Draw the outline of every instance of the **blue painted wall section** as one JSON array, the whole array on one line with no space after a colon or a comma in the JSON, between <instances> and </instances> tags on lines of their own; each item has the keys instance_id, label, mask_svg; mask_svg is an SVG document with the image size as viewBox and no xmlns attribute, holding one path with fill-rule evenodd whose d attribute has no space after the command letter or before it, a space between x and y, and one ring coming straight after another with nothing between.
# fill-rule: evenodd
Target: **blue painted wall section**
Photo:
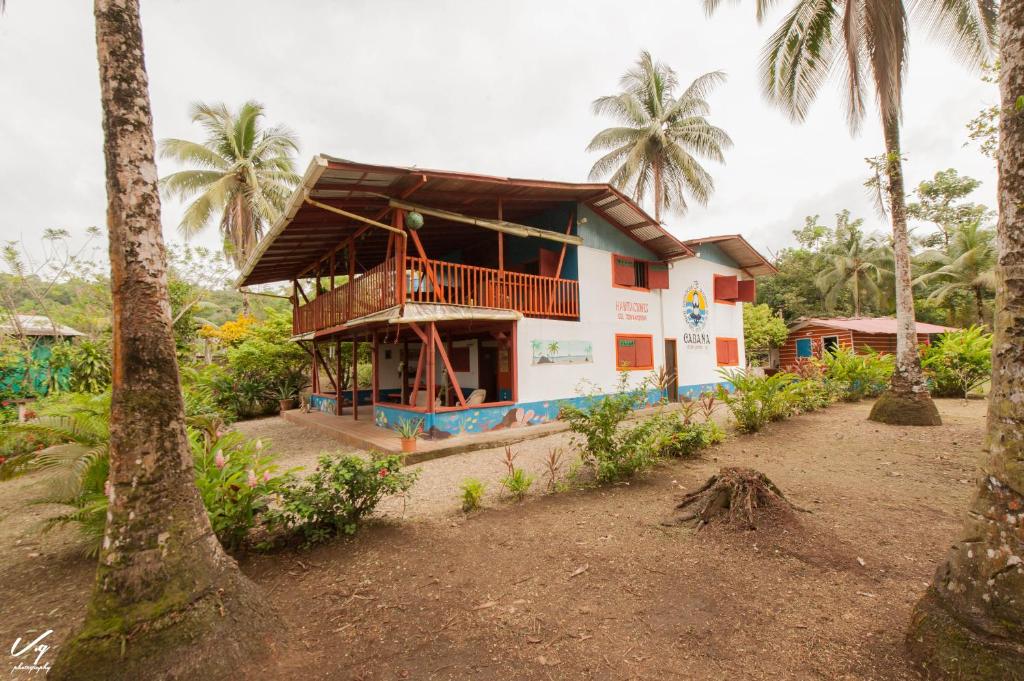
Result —
<instances>
[{"instance_id":1,"label":"blue painted wall section","mask_svg":"<svg viewBox=\"0 0 1024 681\"><path fill-rule=\"evenodd\" d=\"M392 428L404 419L423 419L423 429L432 439L442 439L459 435L497 431L547 423L558 420L561 410L568 404L585 410L595 398L591 396L577 397L463 410L424 414L378 404L375 408L375 424L382 428ZM718 384L682 386L679 393L699 398L700 392L712 392ZM652 388L646 396L646 406L658 404L664 392ZM726 383L727 390L733 387Z\"/></svg>"}]
</instances>

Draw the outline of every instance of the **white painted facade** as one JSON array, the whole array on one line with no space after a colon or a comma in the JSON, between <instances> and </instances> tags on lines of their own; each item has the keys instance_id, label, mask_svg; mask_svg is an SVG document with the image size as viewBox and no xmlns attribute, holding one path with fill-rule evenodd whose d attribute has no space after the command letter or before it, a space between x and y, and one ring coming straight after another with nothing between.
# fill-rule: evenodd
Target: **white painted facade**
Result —
<instances>
[{"instance_id":1,"label":"white painted facade","mask_svg":"<svg viewBox=\"0 0 1024 681\"><path fill-rule=\"evenodd\" d=\"M749 278L740 269L693 257L670 263L669 289L644 291L615 287L612 283L612 253L580 245L578 249L580 280L580 320L570 321L528 318L518 322L518 403L575 397L596 387L601 392L612 392L618 382L620 373L616 367L616 334L651 334L655 369L665 365L665 338L676 339L679 387L721 382L715 342L716 337L736 338L739 350L739 366L745 366L743 342L742 303L728 304L714 303L714 274ZM585 340L592 342L594 362L582 364L532 364L532 344L534 340L548 341ZM697 332L687 326L683 313L685 293L696 282L704 292L708 307L707 319L702 332L709 343L685 343L685 334ZM651 370L635 370L628 372L633 385L652 375Z\"/></svg>"}]
</instances>

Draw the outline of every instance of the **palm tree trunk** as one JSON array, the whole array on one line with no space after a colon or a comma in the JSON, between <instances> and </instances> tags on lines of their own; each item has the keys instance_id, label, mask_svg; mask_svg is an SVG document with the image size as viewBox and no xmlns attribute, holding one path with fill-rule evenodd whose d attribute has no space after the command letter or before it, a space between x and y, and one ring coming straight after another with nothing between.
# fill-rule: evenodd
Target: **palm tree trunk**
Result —
<instances>
[{"instance_id":1,"label":"palm tree trunk","mask_svg":"<svg viewBox=\"0 0 1024 681\"><path fill-rule=\"evenodd\" d=\"M983 298L983 293L981 287L975 286L974 288L975 300L977 311L977 321L979 325L984 325Z\"/></svg>"},{"instance_id":2,"label":"palm tree trunk","mask_svg":"<svg viewBox=\"0 0 1024 681\"><path fill-rule=\"evenodd\" d=\"M654 180L654 203L655 219L660 225L660 215L663 199L662 170L660 164L654 162L653 166Z\"/></svg>"},{"instance_id":3,"label":"palm tree trunk","mask_svg":"<svg viewBox=\"0 0 1024 681\"><path fill-rule=\"evenodd\" d=\"M988 457L960 540L952 547L923 599L917 604L907 641L918 665L941 674L970 679L1024 679L1024 509L1024 326L1021 322L1024 295L1024 221L1024 116L1014 108L1024 89L1024 0L1004 0L1000 6L1001 73L1000 78L1002 105L998 158L999 180L998 260L996 269L997 293L994 322L993 367L987 426Z\"/></svg>"},{"instance_id":4,"label":"palm tree trunk","mask_svg":"<svg viewBox=\"0 0 1024 681\"><path fill-rule=\"evenodd\" d=\"M928 392L920 362L915 324L909 241L908 237L900 142L899 117L895 114L883 114L883 122L887 159L888 193L893 230L897 335L897 346L895 367L888 390L876 401L869 418L876 421L897 425L941 425L941 420Z\"/></svg>"},{"instance_id":5,"label":"palm tree trunk","mask_svg":"<svg viewBox=\"0 0 1024 681\"><path fill-rule=\"evenodd\" d=\"M854 317L860 317L861 313L859 289L859 274L855 272L853 280L853 289Z\"/></svg>"},{"instance_id":6,"label":"palm tree trunk","mask_svg":"<svg viewBox=\"0 0 1024 681\"><path fill-rule=\"evenodd\" d=\"M96 0L95 13L104 130L113 313L113 365L107 524L96 579L84 626L61 648L50 679L220 678L228 676L268 645L260 631L270 631L254 585L242 576L235 561L225 554L214 535L197 490L186 432L167 288L167 263L162 237L147 76L144 64L138 0Z\"/></svg>"}]
</instances>

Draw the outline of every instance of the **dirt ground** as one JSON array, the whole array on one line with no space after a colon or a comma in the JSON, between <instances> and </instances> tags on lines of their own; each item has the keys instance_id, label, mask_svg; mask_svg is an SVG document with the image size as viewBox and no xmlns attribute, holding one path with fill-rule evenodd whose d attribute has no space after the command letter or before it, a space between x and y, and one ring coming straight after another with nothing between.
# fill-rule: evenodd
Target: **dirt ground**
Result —
<instances>
[{"instance_id":1,"label":"dirt ground","mask_svg":"<svg viewBox=\"0 0 1024 681\"><path fill-rule=\"evenodd\" d=\"M242 567L263 589L285 623L269 665L244 671L240 679L914 679L903 654L902 637L911 611L958 527L973 485L984 425L984 402L939 401L944 425L938 428L895 428L866 422L869 404L842 405L773 425L760 435L733 437L698 460L667 463L640 480L610 488L532 496L522 503L507 502L492 489L485 510L466 516L457 510L456 487L463 476L501 471L500 450L486 450L424 464L421 482L402 512L394 507L355 537L307 551L290 550L244 557ZM34 482L29 478L2 484L0 503L0 645L51 627L57 645L82 615L94 565L80 556L70 529L37 536L32 526L54 510L25 504ZM769 475L794 503L812 512L800 515L803 527L780 534L688 530L661 525L683 490L695 488L721 465L751 466ZM540 459L549 447L565 446L563 434L524 444L523 465L541 477ZM321 444L308 434L284 459L315 457ZM280 434L269 434L282 452Z\"/></svg>"}]
</instances>

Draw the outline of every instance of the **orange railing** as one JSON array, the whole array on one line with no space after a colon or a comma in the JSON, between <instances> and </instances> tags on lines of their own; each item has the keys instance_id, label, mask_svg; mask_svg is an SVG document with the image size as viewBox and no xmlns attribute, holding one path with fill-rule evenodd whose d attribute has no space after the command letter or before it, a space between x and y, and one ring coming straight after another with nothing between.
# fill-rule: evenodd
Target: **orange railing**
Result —
<instances>
[{"instance_id":1,"label":"orange railing","mask_svg":"<svg viewBox=\"0 0 1024 681\"><path fill-rule=\"evenodd\" d=\"M390 259L339 287L321 294L307 304L295 307L293 311L293 330L296 334L322 330L343 324L352 319L381 311L398 303L399 271L404 272L403 290L405 302L422 303L439 303L516 310L527 316L576 320L579 316L579 287L577 281L411 257L406 257L404 268L397 268L395 259Z\"/></svg>"},{"instance_id":2,"label":"orange railing","mask_svg":"<svg viewBox=\"0 0 1024 681\"><path fill-rule=\"evenodd\" d=\"M352 319L386 309L397 304L397 275L396 262L393 258L388 260L334 289L322 293L307 304L295 307L293 311L293 332L296 334L325 329L343 324Z\"/></svg>"},{"instance_id":3,"label":"orange railing","mask_svg":"<svg viewBox=\"0 0 1024 681\"><path fill-rule=\"evenodd\" d=\"M406 260L406 301L411 302L422 302L489 307L516 310L527 316L555 318L579 318L578 281L519 273L467 265L409 257Z\"/></svg>"}]
</instances>

